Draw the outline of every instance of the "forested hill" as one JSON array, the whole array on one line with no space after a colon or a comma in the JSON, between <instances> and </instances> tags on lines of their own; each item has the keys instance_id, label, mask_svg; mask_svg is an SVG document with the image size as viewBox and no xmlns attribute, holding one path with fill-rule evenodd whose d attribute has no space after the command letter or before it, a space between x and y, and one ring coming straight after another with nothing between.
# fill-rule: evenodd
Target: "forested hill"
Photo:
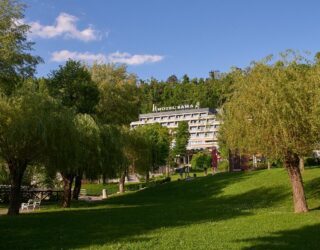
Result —
<instances>
[{"instance_id":1,"label":"forested hill","mask_svg":"<svg viewBox=\"0 0 320 250\"><path fill-rule=\"evenodd\" d=\"M140 101L140 112L143 113L151 112L153 103L160 107L163 106L173 106L183 104L195 104L199 102L201 107L218 108L224 101L226 96L230 91L233 80L232 73L226 74L218 74L210 73L209 78L197 78L191 79L185 74L180 80L174 75L170 76L166 81L159 81L155 79L152 79L148 81L141 81L138 85L139 90L141 96Z\"/></svg>"},{"instance_id":2,"label":"forested hill","mask_svg":"<svg viewBox=\"0 0 320 250\"><path fill-rule=\"evenodd\" d=\"M190 79L186 74L180 79L173 75L169 77L166 81L160 81L153 78L148 80L139 80L136 75L128 72L126 66L122 65L106 64L104 65L94 64L89 69L92 79L98 86L100 94L100 99L96 109L97 116L101 118L106 123L110 124L127 125L131 122L137 120L139 114L151 112L153 103L159 107L174 106L184 104L195 104L199 102L201 107L218 108L225 101L226 97L231 92L231 88L239 70L234 69L229 72L224 74L211 72L208 78L196 78Z\"/></svg>"}]
</instances>

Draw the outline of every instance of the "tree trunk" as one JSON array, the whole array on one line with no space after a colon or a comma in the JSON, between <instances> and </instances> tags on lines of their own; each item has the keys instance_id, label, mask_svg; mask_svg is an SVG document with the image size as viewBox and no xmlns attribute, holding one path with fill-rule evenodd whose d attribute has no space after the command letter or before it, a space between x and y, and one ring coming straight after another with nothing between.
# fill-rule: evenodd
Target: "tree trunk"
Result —
<instances>
[{"instance_id":1,"label":"tree trunk","mask_svg":"<svg viewBox=\"0 0 320 250\"><path fill-rule=\"evenodd\" d=\"M125 191L125 178L126 174L124 173L120 176L119 183L119 191L120 193L124 193Z\"/></svg>"},{"instance_id":2,"label":"tree trunk","mask_svg":"<svg viewBox=\"0 0 320 250\"><path fill-rule=\"evenodd\" d=\"M84 174L80 173L79 175L76 175L75 179L75 183L73 191L73 198L74 200L78 200L81 188L82 180L82 175Z\"/></svg>"},{"instance_id":3,"label":"tree trunk","mask_svg":"<svg viewBox=\"0 0 320 250\"><path fill-rule=\"evenodd\" d=\"M303 182L300 171L299 166L299 158L297 154L294 154L290 152L288 152L285 158L285 166L287 170L291 183L292 187L293 197L294 209L295 213L300 213L309 211L308 210L308 208L305 196Z\"/></svg>"},{"instance_id":4,"label":"tree trunk","mask_svg":"<svg viewBox=\"0 0 320 250\"><path fill-rule=\"evenodd\" d=\"M64 187L63 188L63 194L62 207L66 208L70 207L71 203L72 188L73 178L74 180L74 175L72 174L67 174L61 173L61 174L63 178Z\"/></svg>"},{"instance_id":5,"label":"tree trunk","mask_svg":"<svg viewBox=\"0 0 320 250\"><path fill-rule=\"evenodd\" d=\"M19 211L21 202L21 188L22 178L28 164L24 163L10 162L8 163L10 174L10 185L11 185L10 189L9 202L9 206L7 214L11 216L15 215L19 215Z\"/></svg>"},{"instance_id":6,"label":"tree trunk","mask_svg":"<svg viewBox=\"0 0 320 250\"><path fill-rule=\"evenodd\" d=\"M269 160L268 159L267 164L268 170L272 169L271 168L271 164Z\"/></svg>"},{"instance_id":7,"label":"tree trunk","mask_svg":"<svg viewBox=\"0 0 320 250\"><path fill-rule=\"evenodd\" d=\"M146 183L150 182L149 181L150 176L149 175L149 170L147 170L146 175Z\"/></svg>"},{"instance_id":8,"label":"tree trunk","mask_svg":"<svg viewBox=\"0 0 320 250\"><path fill-rule=\"evenodd\" d=\"M303 172L305 168L304 163L304 157L299 157L299 167L301 172Z\"/></svg>"},{"instance_id":9,"label":"tree trunk","mask_svg":"<svg viewBox=\"0 0 320 250\"><path fill-rule=\"evenodd\" d=\"M168 178L170 175L169 167L168 164L165 168L165 172L167 173L165 173Z\"/></svg>"},{"instance_id":10,"label":"tree trunk","mask_svg":"<svg viewBox=\"0 0 320 250\"><path fill-rule=\"evenodd\" d=\"M103 185L106 185L107 183L107 176L104 172L102 175L102 181Z\"/></svg>"}]
</instances>

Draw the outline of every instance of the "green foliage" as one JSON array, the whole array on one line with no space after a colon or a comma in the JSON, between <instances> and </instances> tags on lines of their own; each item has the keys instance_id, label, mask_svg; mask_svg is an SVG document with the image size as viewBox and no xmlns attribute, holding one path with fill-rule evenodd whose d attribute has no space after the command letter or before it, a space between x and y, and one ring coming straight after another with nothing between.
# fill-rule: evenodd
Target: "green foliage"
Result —
<instances>
[{"instance_id":1,"label":"green foliage","mask_svg":"<svg viewBox=\"0 0 320 250\"><path fill-rule=\"evenodd\" d=\"M320 69L319 64L313 64L297 59L290 61L286 57L272 64L267 64L263 62L255 63L247 72L239 71L236 74L236 81L233 94L223 108L223 123L220 131L221 137L231 149L237 148L243 151L254 153L258 152L275 159L283 157L288 151L300 155L304 155L314 149L319 141L319 107L318 102L319 98L320 82L316 76Z\"/></svg>"},{"instance_id":2,"label":"green foliage","mask_svg":"<svg viewBox=\"0 0 320 250\"><path fill-rule=\"evenodd\" d=\"M152 165L152 155L153 145L148 136L145 132L145 130L137 129L127 131L126 135L126 142L124 146L125 155L129 160L135 172L140 174L144 174L149 171Z\"/></svg>"},{"instance_id":3,"label":"green foliage","mask_svg":"<svg viewBox=\"0 0 320 250\"><path fill-rule=\"evenodd\" d=\"M110 125L101 125L100 128L101 151L100 158L101 163L100 166L101 168L100 173L105 177L118 177L120 172L127 168L127 166L123 151L123 137L120 128Z\"/></svg>"},{"instance_id":4,"label":"green foliage","mask_svg":"<svg viewBox=\"0 0 320 250\"><path fill-rule=\"evenodd\" d=\"M157 124L152 124L136 128L138 134L139 132L141 136L147 140L147 144L149 148L150 156L150 165L152 168L152 170L156 170L158 167L166 164L169 154L170 138L168 128L164 127L163 128L160 124L156 123ZM146 158L149 155L145 155Z\"/></svg>"},{"instance_id":5,"label":"green foliage","mask_svg":"<svg viewBox=\"0 0 320 250\"><path fill-rule=\"evenodd\" d=\"M190 135L189 132L189 126L187 122L183 121L181 122L179 122L178 127L175 132L174 139L175 137L175 144L173 150L174 155L180 155L182 156L186 154L187 146Z\"/></svg>"},{"instance_id":6,"label":"green foliage","mask_svg":"<svg viewBox=\"0 0 320 250\"><path fill-rule=\"evenodd\" d=\"M17 86L21 85L25 79L32 77L35 71L35 67L38 63L43 62L41 58L33 55L29 52L32 50L33 42L28 41L27 36L29 30L29 26L21 22L24 17L24 12L25 6L18 1L14 0L1 0L0 3L0 91L7 95L11 95Z\"/></svg>"},{"instance_id":7,"label":"green foliage","mask_svg":"<svg viewBox=\"0 0 320 250\"><path fill-rule=\"evenodd\" d=\"M221 160L223 161L219 161L218 166L218 172L225 172L229 171L229 164L228 160Z\"/></svg>"},{"instance_id":8,"label":"green foliage","mask_svg":"<svg viewBox=\"0 0 320 250\"><path fill-rule=\"evenodd\" d=\"M139 112L139 107L140 103L139 99L138 90L136 83L136 76L132 74L127 73L125 66L103 65L94 64L90 69L90 72L93 80L98 86L100 94L100 100L97 109L97 114L102 123L117 125L127 125L131 122L137 119Z\"/></svg>"},{"instance_id":9,"label":"green foliage","mask_svg":"<svg viewBox=\"0 0 320 250\"><path fill-rule=\"evenodd\" d=\"M200 102L201 107L217 108L221 106L230 92L234 81L234 73L231 72L227 74L221 74L222 77L201 79L191 79L186 75L184 75L181 81L175 76L169 77L167 81L159 81L153 78L148 81L140 81L139 88L141 103L141 107L140 112L144 113L151 112L153 103L159 106L174 106L184 104L184 103L193 104Z\"/></svg>"},{"instance_id":10,"label":"green foliage","mask_svg":"<svg viewBox=\"0 0 320 250\"><path fill-rule=\"evenodd\" d=\"M97 176L97 172L99 173L101 161L100 151L101 147L100 134L100 130L94 119L90 115L86 114L78 114L75 118L75 124L78 136L77 135L78 145L78 150L76 159L74 159L77 163L77 171L80 175L84 172L88 178L95 176Z\"/></svg>"},{"instance_id":11,"label":"green foliage","mask_svg":"<svg viewBox=\"0 0 320 250\"><path fill-rule=\"evenodd\" d=\"M52 72L47 82L48 87L50 95L61 100L62 104L67 107L71 107L75 109L76 113L87 113L89 114L95 112L95 107L98 103L99 99L99 91L96 85L92 80L89 71L80 62L69 60L64 66L60 66L59 69Z\"/></svg>"},{"instance_id":12,"label":"green foliage","mask_svg":"<svg viewBox=\"0 0 320 250\"><path fill-rule=\"evenodd\" d=\"M196 170L199 169L210 168L211 166L211 159L212 161L210 154L205 152L198 152L192 156L191 164L192 168Z\"/></svg>"},{"instance_id":13,"label":"green foliage","mask_svg":"<svg viewBox=\"0 0 320 250\"><path fill-rule=\"evenodd\" d=\"M17 94L9 98L2 96L0 99L0 113L2 114L0 118L0 136L3 140L0 140L0 155L6 162L24 160L29 164L45 161L50 151L55 149L58 145L54 144L58 141L66 142L64 139L69 131L65 128L61 122L65 119L66 115L61 107L51 98L44 93L37 92L26 89L20 89Z\"/></svg>"},{"instance_id":14,"label":"green foliage","mask_svg":"<svg viewBox=\"0 0 320 250\"><path fill-rule=\"evenodd\" d=\"M9 175L9 171L7 167L4 162L1 162L0 160L0 185L9 185L10 181Z\"/></svg>"}]
</instances>

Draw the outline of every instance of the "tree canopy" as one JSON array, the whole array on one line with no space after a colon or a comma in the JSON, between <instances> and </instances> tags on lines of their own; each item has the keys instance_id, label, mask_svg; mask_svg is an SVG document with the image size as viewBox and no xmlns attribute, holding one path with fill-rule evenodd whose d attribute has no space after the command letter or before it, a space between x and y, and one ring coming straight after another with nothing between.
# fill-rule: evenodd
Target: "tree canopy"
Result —
<instances>
[{"instance_id":1,"label":"tree canopy","mask_svg":"<svg viewBox=\"0 0 320 250\"><path fill-rule=\"evenodd\" d=\"M312 151L319 144L319 98L320 82L318 78L319 66L318 62L312 63L298 56L293 55L292 59L287 59L292 54L287 54L283 59L273 63L267 62L257 62L247 71L237 71L234 89L231 96L223 107L223 124L220 131L220 137L230 149L246 153L259 153L275 159L281 158L284 162L287 169L292 183L295 212L303 212L308 210L304 194L302 180L299 168L299 156Z\"/></svg>"},{"instance_id":2,"label":"tree canopy","mask_svg":"<svg viewBox=\"0 0 320 250\"><path fill-rule=\"evenodd\" d=\"M32 55L31 52L33 46L33 42L28 41L27 37L30 27L21 21L23 19L25 6L19 2L14 0L2 0L0 3L0 89L4 94L9 95L13 92L18 85L21 85L24 80L34 75L36 65L43 61L40 57Z\"/></svg>"}]
</instances>

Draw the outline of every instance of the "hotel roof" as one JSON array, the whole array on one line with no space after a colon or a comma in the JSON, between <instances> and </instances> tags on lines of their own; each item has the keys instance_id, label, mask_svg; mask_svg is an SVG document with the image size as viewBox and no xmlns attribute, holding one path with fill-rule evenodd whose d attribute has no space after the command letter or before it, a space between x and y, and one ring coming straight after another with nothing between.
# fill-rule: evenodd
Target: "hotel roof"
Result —
<instances>
[{"instance_id":1,"label":"hotel roof","mask_svg":"<svg viewBox=\"0 0 320 250\"><path fill-rule=\"evenodd\" d=\"M150 113L142 114L139 115L139 118L153 117L157 116L170 115L182 114L191 113L197 113L206 112L210 114L215 114L218 112L215 110L213 110L209 108L197 108L193 109L190 109L174 110L159 112L154 112Z\"/></svg>"}]
</instances>

